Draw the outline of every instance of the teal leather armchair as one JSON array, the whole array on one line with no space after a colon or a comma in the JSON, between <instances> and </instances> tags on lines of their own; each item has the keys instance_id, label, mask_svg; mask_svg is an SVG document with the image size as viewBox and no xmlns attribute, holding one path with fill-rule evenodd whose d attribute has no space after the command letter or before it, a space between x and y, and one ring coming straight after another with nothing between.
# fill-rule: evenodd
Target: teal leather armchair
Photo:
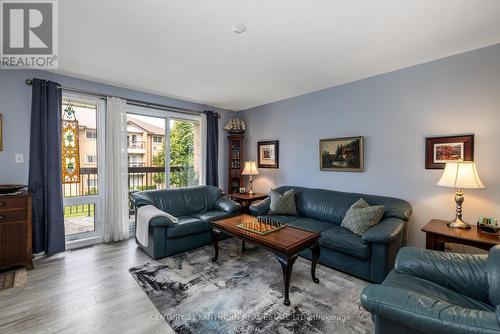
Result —
<instances>
[{"instance_id":1,"label":"teal leather armchair","mask_svg":"<svg viewBox=\"0 0 500 334\"><path fill-rule=\"evenodd\" d=\"M290 189L294 189L298 216L272 215L273 219L289 225L314 231L321 234L320 242L321 252L319 262L323 264L367 280L378 283L382 282L388 273L392 270L397 252L405 243L406 224L412 213L412 206L407 202L397 198L310 188L287 186L283 186L276 189L281 194ZM359 198L363 198L371 205L385 205L385 212L381 222L360 236L354 234L340 226L347 211ZM257 216L267 217L270 206L270 198L250 205L250 213ZM310 252L304 251L301 255L307 258L311 258Z\"/></svg>"},{"instance_id":2,"label":"teal leather armchair","mask_svg":"<svg viewBox=\"0 0 500 334\"><path fill-rule=\"evenodd\" d=\"M420 333L443 333L454 334L477 333L500 334L500 245L490 249L489 255L468 255L426 250L409 247L401 249L396 259L395 269L391 272L381 285L370 285L363 290L361 300L363 307L371 313L375 323L375 333L403 333L407 334Z\"/></svg>"},{"instance_id":3,"label":"teal leather armchair","mask_svg":"<svg viewBox=\"0 0 500 334\"><path fill-rule=\"evenodd\" d=\"M211 242L211 231L213 227L210 221L230 217L240 213L241 205L226 197L220 188L212 186L198 186L177 189L146 191L132 194L132 200L136 208L146 205L152 205L163 211L167 212L177 218L178 222L174 223L165 217L157 217L149 220L148 237L148 243L147 248L136 239L136 243L151 257L157 259L206 245Z\"/></svg>"}]
</instances>

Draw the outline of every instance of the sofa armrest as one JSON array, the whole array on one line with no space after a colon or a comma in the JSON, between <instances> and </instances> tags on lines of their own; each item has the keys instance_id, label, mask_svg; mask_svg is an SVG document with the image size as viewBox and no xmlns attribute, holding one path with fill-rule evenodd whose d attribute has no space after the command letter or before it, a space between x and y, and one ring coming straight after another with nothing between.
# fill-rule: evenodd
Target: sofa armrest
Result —
<instances>
[{"instance_id":1,"label":"sofa armrest","mask_svg":"<svg viewBox=\"0 0 500 334\"><path fill-rule=\"evenodd\" d=\"M361 237L364 241L371 242L389 243L394 240L402 233L403 233L406 222L404 220L397 218L384 218L384 219L364 233Z\"/></svg>"},{"instance_id":2,"label":"sofa armrest","mask_svg":"<svg viewBox=\"0 0 500 334\"><path fill-rule=\"evenodd\" d=\"M425 333L499 333L500 327L494 312L474 309L470 309L451 304L443 300L402 288L380 285L369 285L362 291L361 301L364 308L370 312Z\"/></svg>"},{"instance_id":3,"label":"sofa armrest","mask_svg":"<svg viewBox=\"0 0 500 334\"><path fill-rule=\"evenodd\" d=\"M270 197L269 197L265 199L257 202L255 202L249 207L250 213L254 216L265 215L269 212L270 206L270 201L271 203Z\"/></svg>"},{"instance_id":4,"label":"sofa armrest","mask_svg":"<svg viewBox=\"0 0 500 334\"><path fill-rule=\"evenodd\" d=\"M404 247L399 252L396 258L395 269L397 272L421 278L438 284L442 286L473 298L481 300L489 303L488 292L487 265L487 255L477 255L450 253L446 252L428 250L411 247Z\"/></svg>"},{"instance_id":5,"label":"sofa armrest","mask_svg":"<svg viewBox=\"0 0 500 334\"><path fill-rule=\"evenodd\" d=\"M132 201L132 202L136 208L147 205L151 205L155 206L154 202L148 197L141 192L135 192L137 193L132 193L130 197Z\"/></svg>"},{"instance_id":6,"label":"sofa armrest","mask_svg":"<svg viewBox=\"0 0 500 334\"><path fill-rule=\"evenodd\" d=\"M214 206L216 210L225 211L232 214L239 212L241 209L241 205L227 197L223 196L222 196L215 202Z\"/></svg>"},{"instance_id":7,"label":"sofa armrest","mask_svg":"<svg viewBox=\"0 0 500 334\"><path fill-rule=\"evenodd\" d=\"M172 222L169 218L162 216L158 216L160 217L156 217L152 218L149 222L149 225L152 227L168 227L173 226L177 223Z\"/></svg>"}]
</instances>

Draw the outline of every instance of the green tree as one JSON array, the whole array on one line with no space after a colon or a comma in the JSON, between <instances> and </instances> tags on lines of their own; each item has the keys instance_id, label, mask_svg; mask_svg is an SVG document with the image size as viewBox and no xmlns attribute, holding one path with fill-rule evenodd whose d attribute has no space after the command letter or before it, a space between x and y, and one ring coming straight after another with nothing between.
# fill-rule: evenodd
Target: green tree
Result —
<instances>
[{"instance_id":1,"label":"green tree","mask_svg":"<svg viewBox=\"0 0 500 334\"><path fill-rule=\"evenodd\" d=\"M173 171L170 176L170 182L172 187L181 187L189 185L189 180L193 178L194 174L193 166L194 164L194 137L193 124L189 122L175 121L170 131L170 166ZM164 147L157 156L153 158L153 166L165 166L165 152ZM162 172L154 177L154 181L158 183L164 182L165 178Z\"/></svg>"}]
</instances>

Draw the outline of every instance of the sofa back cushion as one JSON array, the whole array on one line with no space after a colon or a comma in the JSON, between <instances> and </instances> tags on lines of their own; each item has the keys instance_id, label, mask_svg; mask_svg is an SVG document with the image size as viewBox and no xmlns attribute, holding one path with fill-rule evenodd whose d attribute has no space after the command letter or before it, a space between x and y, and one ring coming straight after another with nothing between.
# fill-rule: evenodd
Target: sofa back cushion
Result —
<instances>
[{"instance_id":1,"label":"sofa back cushion","mask_svg":"<svg viewBox=\"0 0 500 334\"><path fill-rule=\"evenodd\" d=\"M379 205L383 205L385 209L383 218L396 217L407 221L411 215L412 209L410 204L403 200L395 198L355 193L341 192L332 190L308 188L289 186L283 186L276 189L278 192L283 193L290 189L294 189L297 211L300 216L308 217L331 222L340 225L349 208L362 197L370 206Z\"/></svg>"},{"instance_id":2,"label":"sofa back cushion","mask_svg":"<svg viewBox=\"0 0 500 334\"><path fill-rule=\"evenodd\" d=\"M489 289L488 293L491 304L496 306L500 306L500 244L490 249L488 258L487 263L487 272Z\"/></svg>"},{"instance_id":3,"label":"sofa back cushion","mask_svg":"<svg viewBox=\"0 0 500 334\"><path fill-rule=\"evenodd\" d=\"M223 194L222 190L217 187L211 186L198 186L194 187L190 187L176 189L145 191L132 194L137 206L139 206L146 204L151 204L163 211L167 212L176 217L183 216L195 213L211 210L214 208L214 204Z\"/></svg>"}]
</instances>

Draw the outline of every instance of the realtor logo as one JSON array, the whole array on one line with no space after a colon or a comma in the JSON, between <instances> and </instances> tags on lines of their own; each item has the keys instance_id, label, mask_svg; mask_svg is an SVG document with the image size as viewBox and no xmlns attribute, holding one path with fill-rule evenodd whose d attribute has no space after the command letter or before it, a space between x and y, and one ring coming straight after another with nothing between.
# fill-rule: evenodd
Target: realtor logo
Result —
<instances>
[{"instance_id":1,"label":"realtor logo","mask_svg":"<svg viewBox=\"0 0 500 334\"><path fill-rule=\"evenodd\" d=\"M29 69L33 68L54 69L58 67L58 49L57 0L32 0L28 2L7 0L0 0L1 34L1 57L0 68L11 69Z\"/></svg>"}]
</instances>

